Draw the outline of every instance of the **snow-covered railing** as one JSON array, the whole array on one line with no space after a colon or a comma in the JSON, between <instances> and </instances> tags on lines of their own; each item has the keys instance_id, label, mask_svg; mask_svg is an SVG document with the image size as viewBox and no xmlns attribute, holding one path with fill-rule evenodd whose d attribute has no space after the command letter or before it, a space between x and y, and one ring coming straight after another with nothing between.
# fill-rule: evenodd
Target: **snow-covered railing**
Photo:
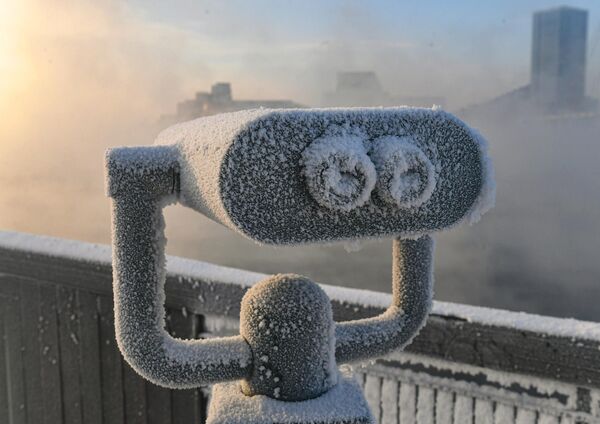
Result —
<instances>
[{"instance_id":1,"label":"snow-covered railing","mask_svg":"<svg viewBox=\"0 0 600 424\"><path fill-rule=\"evenodd\" d=\"M106 246L14 233L0 233L0 390L0 423L190 423L203 421L207 402L206 392L202 390L167 390L145 382L122 360L114 339L110 249ZM356 368L374 413L381 423L582 423L600 423L600 324L439 302L435 302L426 326L406 350ZM238 333L239 303L247 287L262 279L264 275L169 256L167 286L167 324L171 333L182 338ZM331 299L336 320L349 320L378 314L390 303L388 294L322 285Z\"/></svg>"}]
</instances>

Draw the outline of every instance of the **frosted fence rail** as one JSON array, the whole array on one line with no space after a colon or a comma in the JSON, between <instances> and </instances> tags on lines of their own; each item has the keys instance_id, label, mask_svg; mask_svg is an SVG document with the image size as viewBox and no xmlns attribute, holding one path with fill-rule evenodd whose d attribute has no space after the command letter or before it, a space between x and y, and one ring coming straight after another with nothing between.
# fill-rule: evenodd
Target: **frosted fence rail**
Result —
<instances>
[{"instance_id":1,"label":"frosted fence rail","mask_svg":"<svg viewBox=\"0 0 600 424\"><path fill-rule=\"evenodd\" d=\"M0 423L109 423L203 423L208 399L206 390L167 390L145 382L122 360L114 341L110 255L109 247L24 234L0 232L0 419ZM600 324L437 302L425 328L406 350L355 368L374 412L380 423L600 423ZM238 333L239 303L246 289L265 275L173 257L168 258L167 300L167 325L170 332L180 338L203 337ZM336 320L356 319L379 314L389 303L389 295L360 290L322 286L330 297Z\"/></svg>"}]
</instances>

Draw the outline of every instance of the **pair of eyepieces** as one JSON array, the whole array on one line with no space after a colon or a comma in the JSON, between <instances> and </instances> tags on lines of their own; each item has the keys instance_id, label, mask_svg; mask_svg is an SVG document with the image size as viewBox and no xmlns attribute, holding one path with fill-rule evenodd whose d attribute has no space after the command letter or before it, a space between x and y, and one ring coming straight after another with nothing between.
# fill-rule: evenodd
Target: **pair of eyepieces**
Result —
<instances>
[{"instance_id":1,"label":"pair of eyepieces","mask_svg":"<svg viewBox=\"0 0 600 424\"><path fill-rule=\"evenodd\" d=\"M421 206L431 197L436 185L436 174L434 165L411 136L383 136L371 141L359 134L341 134L321 137L312 142L303 152L303 172L309 192L318 204L332 210L347 212L366 205L371 199L373 190L384 203L403 209L415 208Z\"/></svg>"}]
</instances>

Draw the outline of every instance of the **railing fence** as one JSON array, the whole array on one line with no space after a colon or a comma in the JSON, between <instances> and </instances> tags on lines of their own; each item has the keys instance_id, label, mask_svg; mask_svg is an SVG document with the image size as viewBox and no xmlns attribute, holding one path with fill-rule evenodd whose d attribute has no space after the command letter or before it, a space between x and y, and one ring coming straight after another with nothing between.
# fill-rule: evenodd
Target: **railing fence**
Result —
<instances>
[{"instance_id":1,"label":"railing fence","mask_svg":"<svg viewBox=\"0 0 600 424\"><path fill-rule=\"evenodd\" d=\"M193 390L167 390L146 382L124 362L116 346L112 306L110 258L104 247L96 259L88 254L90 245L68 242L60 248L32 248L0 238L0 423L171 424L204 422L208 400L208 388ZM496 322L487 323L434 311L427 325L408 350L355 368L374 413L380 423L496 423L537 424L600 423L599 344L595 337L576 334L571 337L541 333ZM167 283L167 328L175 337L194 338L237 333L239 304L248 282L261 276L252 273L241 274L199 263L202 272L184 267L192 263L173 261L175 270L170 271ZM350 299L357 293L347 290L327 289L332 297L336 317L340 320L374 315L382 309L377 302L353 303ZM44 240L31 236L21 236L44 245ZM83 252L79 258L64 246ZM230 275L232 281L221 281L219 276ZM372 294L361 292L366 300L374 298ZM496 311L506 319L512 313ZM561 326L562 320L547 318ZM584 323L573 323L573 330Z\"/></svg>"}]
</instances>

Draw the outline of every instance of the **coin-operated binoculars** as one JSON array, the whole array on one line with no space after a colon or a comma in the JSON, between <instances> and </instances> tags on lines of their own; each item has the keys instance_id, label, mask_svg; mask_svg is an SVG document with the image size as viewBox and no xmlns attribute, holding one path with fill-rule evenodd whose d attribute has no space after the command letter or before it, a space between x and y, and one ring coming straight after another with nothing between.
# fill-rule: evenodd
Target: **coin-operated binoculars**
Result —
<instances>
[{"instance_id":1,"label":"coin-operated binoculars","mask_svg":"<svg viewBox=\"0 0 600 424\"><path fill-rule=\"evenodd\" d=\"M433 242L428 234L476 219L494 202L491 169L482 138L455 117L439 110L395 108L391 109L256 110L214 116L176 125L162 132L155 146L111 149L107 154L107 184L113 207L114 294L117 342L124 357L139 374L158 385L174 388L189 388L215 383L208 418L208 423L372 423L372 416L357 384L350 376L339 371L337 365L381 356L409 343L423 325L431 304ZM281 245L394 236L392 303L380 317L334 323L329 299L319 286L305 277L289 274L272 276L250 288L242 300L239 336L198 340L173 339L164 329L164 295L165 267L163 206L175 202L181 203L260 243Z\"/></svg>"}]
</instances>

